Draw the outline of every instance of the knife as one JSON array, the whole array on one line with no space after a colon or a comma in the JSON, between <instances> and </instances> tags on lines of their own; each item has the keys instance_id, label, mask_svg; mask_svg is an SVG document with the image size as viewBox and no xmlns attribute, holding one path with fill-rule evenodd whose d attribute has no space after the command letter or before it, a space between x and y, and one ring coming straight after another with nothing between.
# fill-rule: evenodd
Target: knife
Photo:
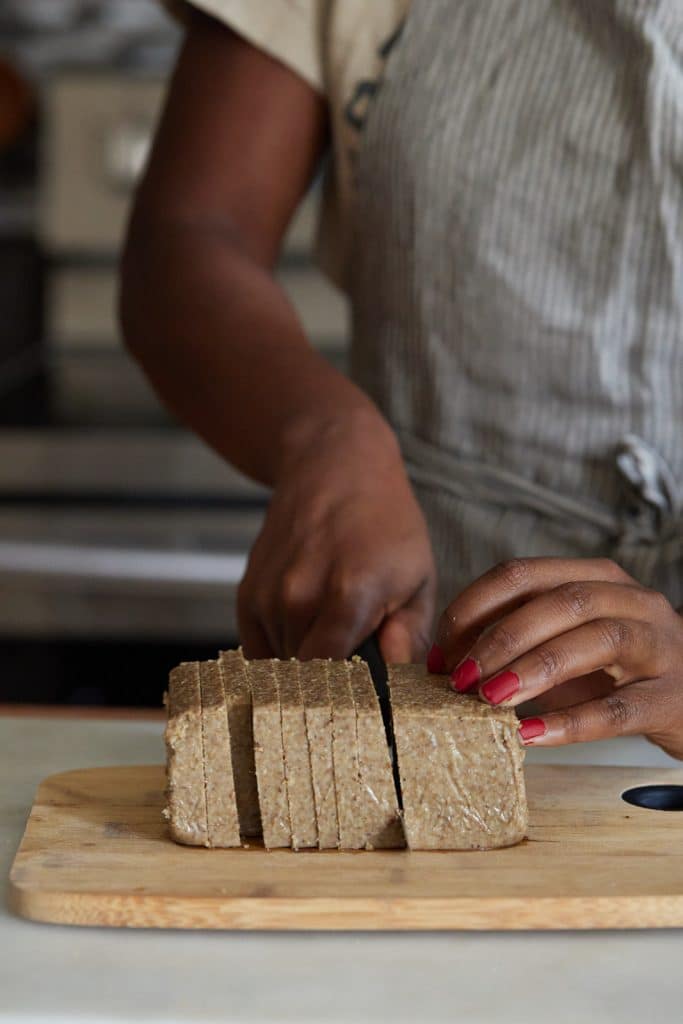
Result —
<instances>
[{"instance_id":1,"label":"knife","mask_svg":"<svg viewBox=\"0 0 683 1024\"><path fill-rule=\"evenodd\" d=\"M399 807L403 807L400 781L394 736L387 668L382 655L376 631L363 641L353 653L358 656L367 663L378 700L389 750Z\"/></svg>"}]
</instances>

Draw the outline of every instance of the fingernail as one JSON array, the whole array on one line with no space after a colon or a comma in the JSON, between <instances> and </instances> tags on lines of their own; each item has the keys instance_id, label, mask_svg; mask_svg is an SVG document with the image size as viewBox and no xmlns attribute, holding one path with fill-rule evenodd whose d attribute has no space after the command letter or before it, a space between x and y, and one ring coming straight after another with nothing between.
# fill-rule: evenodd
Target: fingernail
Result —
<instances>
[{"instance_id":1,"label":"fingernail","mask_svg":"<svg viewBox=\"0 0 683 1024\"><path fill-rule=\"evenodd\" d=\"M476 662L471 658L466 658L453 672L451 677L454 688L459 692L464 692L470 689L478 683L480 679L480 671Z\"/></svg>"},{"instance_id":2,"label":"fingernail","mask_svg":"<svg viewBox=\"0 0 683 1024\"><path fill-rule=\"evenodd\" d=\"M438 674L442 674L446 671L446 667L443 653L439 645L433 644L427 656L427 668L430 673Z\"/></svg>"},{"instance_id":3,"label":"fingernail","mask_svg":"<svg viewBox=\"0 0 683 1024\"><path fill-rule=\"evenodd\" d=\"M481 693L488 702L494 705L497 705L507 700L517 692L520 688L520 680L516 673L510 671L506 671L496 676L481 687Z\"/></svg>"},{"instance_id":4,"label":"fingernail","mask_svg":"<svg viewBox=\"0 0 683 1024\"><path fill-rule=\"evenodd\" d=\"M543 719L535 717L522 720L519 726L519 732L523 741L526 742L545 734L547 727Z\"/></svg>"}]
</instances>

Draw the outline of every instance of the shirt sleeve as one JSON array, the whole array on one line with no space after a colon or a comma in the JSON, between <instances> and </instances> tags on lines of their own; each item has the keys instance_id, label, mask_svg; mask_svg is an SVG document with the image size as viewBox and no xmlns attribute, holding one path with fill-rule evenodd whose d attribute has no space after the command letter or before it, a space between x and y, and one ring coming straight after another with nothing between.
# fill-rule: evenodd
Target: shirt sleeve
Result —
<instances>
[{"instance_id":1,"label":"shirt sleeve","mask_svg":"<svg viewBox=\"0 0 683 1024\"><path fill-rule=\"evenodd\" d=\"M324 93L323 43L322 39L325 0L234 0L162 0L173 13L181 16L188 5L216 18L256 47L279 61L299 75L317 91Z\"/></svg>"}]
</instances>

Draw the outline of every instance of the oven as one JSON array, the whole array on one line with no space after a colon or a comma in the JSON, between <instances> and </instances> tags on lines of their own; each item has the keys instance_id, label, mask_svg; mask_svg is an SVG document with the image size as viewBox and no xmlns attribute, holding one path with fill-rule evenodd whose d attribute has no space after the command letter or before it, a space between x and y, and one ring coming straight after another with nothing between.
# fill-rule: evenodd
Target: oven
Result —
<instances>
[{"instance_id":1,"label":"oven","mask_svg":"<svg viewBox=\"0 0 683 1024\"><path fill-rule=\"evenodd\" d=\"M69 674L58 651L85 652L76 692L82 695L95 644L101 672L125 653L121 673L145 652L159 650L163 669L184 654L212 652L237 640L236 590L265 511L269 494L228 466L202 443L170 418L120 341L114 310L117 259L132 192L144 162L164 91L163 77L126 71L81 70L55 73L45 85L37 232L45 261L43 345L46 385L29 418L0 426L0 643L5 661L23 656L45 668L45 678L54 677L53 660L62 666L55 675ZM314 267L310 257L318 198L314 188L292 224L278 272L314 343L340 368L345 365L349 317L345 302Z\"/></svg>"}]
</instances>

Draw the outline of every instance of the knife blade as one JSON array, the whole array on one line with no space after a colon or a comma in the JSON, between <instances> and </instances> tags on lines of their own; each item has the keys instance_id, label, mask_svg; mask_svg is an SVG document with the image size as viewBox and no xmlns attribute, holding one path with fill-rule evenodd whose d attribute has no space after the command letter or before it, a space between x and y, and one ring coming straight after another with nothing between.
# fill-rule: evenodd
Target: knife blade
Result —
<instances>
[{"instance_id":1,"label":"knife blade","mask_svg":"<svg viewBox=\"0 0 683 1024\"><path fill-rule=\"evenodd\" d=\"M403 808L400 780L395 746L387 668L382 655L376 631L365 639L353 653L359 657L367 664L378 700L389 750L399 807Z\"/></svg>"}]
</instances>

